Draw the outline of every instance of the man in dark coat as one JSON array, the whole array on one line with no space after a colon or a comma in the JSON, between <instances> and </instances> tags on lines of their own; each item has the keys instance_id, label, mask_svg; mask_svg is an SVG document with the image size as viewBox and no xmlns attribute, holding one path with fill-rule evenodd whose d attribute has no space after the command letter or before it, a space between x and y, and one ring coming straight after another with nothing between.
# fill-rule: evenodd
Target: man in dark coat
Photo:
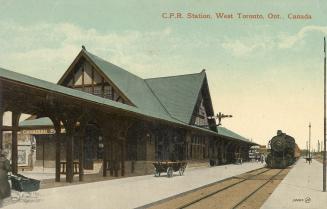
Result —
<instances>
[{"instance_id":1,"label":"man in dark coat","mask_svg":"<svg viewBox=\"0 0 327 209\"><path fill-rule=\"evenodd\" d=\"M10 197L11 193L11 190L10 185L8 181L8 173L10 169L10 162L6 157L6 152L0 149L0 207L2 207L2 203L4 198Z\"/></svg>"}]
</instances>

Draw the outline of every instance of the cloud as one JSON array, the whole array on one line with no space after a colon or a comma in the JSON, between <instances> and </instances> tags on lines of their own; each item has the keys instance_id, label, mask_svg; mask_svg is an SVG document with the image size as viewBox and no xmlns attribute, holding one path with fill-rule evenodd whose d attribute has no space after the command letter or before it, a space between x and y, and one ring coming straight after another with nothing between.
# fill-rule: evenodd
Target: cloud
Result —
<instances>
[{"instance_id":1,"label":"cloud","mask_svg":"<svg viewBox=\"0 0 327 209\"><path fill-rule=\"evenodd\" d=\"M288 35L286 34L280 35L279 40L278 47L281 48L290 48L294 46L297 43L303 40L304 40L308 33L313 32L319 32L325 34L327 34L327 26L316 26L312 25L310 26L306 26L302 28L299 32L294 35Z\"/></svg>"},{"instance_id":2,"label":"cloud","mask_svg":"<svg viewBox=\"0 0 327 209\"><path fill-rule=\"evenodd\" d=\"M288 49L294 47L298 43L305 40L306 37L311 33L318 33L327 34L327 26L321 26L309 25L311 26L306 26L300 29L297 33L293 34L285 33L278 33L274 36L269 35L265 34L257 34L253 36L249 36L237 39L225 38L225 41L221 43L222 47L229 52L234 56L241 57L247 57L256 52L259 53L266 53L273 49Z\"/></svg>"},{"instance_id":3,"label":"cloud","mask_svg":"<svg viewBox=\"0 0 327 209\"><path fill-rule=\"evenodd\" d=\"M256 35L258 36L253 36L235 40L236 39L225 39L225 40L221 45L224 49L228 51L233 55L239 57L243 56L246 57L257 51L264 51L272 49L275 46L274 41L271 37L267 36L260 36Z\"/></svg>"},{"instance_id":4,"label":"cloud","mask_svg":"<svg viewBox=\"0 0 327 209\"><path fill-rule=\"evenodd\" d=\"M154 69L161 67L158 60L163 59L160 55L170 55L170 45L176 45L176 40L171 39L172 30L169 28L165 28L159 31L149 31L145 32L135 31L112 32L104 31L99 31L93 28L84 28L71 23L58 23L54 24L46 23L40 23L32 25L21 25L16 23L0 22L0 55L0 60L1 66L6 68L54 82L56 82L59 77L67 68L81 49L81 45L85 45L87 49L101 57L105 58L118 65L127 68L128 70L141 72L149 72Z\"/></svg>"}]
</instances>

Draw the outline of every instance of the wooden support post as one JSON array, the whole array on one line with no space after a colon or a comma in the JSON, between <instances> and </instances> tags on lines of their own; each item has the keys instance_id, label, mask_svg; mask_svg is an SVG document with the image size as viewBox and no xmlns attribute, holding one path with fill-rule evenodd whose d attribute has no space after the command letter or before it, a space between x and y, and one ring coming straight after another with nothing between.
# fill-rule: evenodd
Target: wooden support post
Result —
<instances>
[{"instance_id":1,"label":"wooden support post","mask_svg":"<svg viewBox=\"0 0 327 209\"><path fill-rule=\"evenodd\" d=\"M228 144L226 150L227 148L227 155L226 159L227 157L227 162L230 163L231 163L231 159L233 159L234 158L233 153L233 144Z\"/></svg>"},{"instance_id":2,"label":"wooden support post","mask_svg":"<svg viewBox=\"0 0 327 209\"><path fill-rule=\"evenodd\" d=\"M111 138L110 141L110 154L109 152L110 156L109 162L110 164L110 176L113 176L114 167L113 154L113 149L114 151L113 146L113 142Z\"/></svg>"},{"instance_id":3,"label":"wooden support post","mask_svg":"<svg viewBox=\"0 0 327 209\"><path fill-rule=\"evenodd\" d=\"M113 162L114 166L114 176L117 177L118 177L118 169L119 165L118 160L118 156L117 149L118 151L117 142L115 142L114 145L115 149L113 149L114 151L114 164Z\"/></svg>"},{"instance_id":4,"label":"wooden support post","mask_svg":"<svg viewBox=\"0 0 327 209\"><path fill-rule=\"evenodd\" d=\"M219 150L220 148L220 155L222 164L226 163L225 162L225 157L226 149L225 151L224 141L221 141L220 146Z\"/></svg>"},{"instance_id":5,"label":"wooden support post","mask_svg":"<svg viewBox=\"0 0 327 209\"><path fill-rule=\"evenodd\" d=\"M74 176L73 170L73 166L74 148L74 137L73 133L69 133L68 135L67 133L66 144L66 178L66 182L72 183L73 181L73 174ZM68 132L70 132L69 130Z\"/></svg>"},{"instance_id":6,"label":"wooden support post","mask_svg":"<svg viewBox=\"0 0 327 209\"><path fill-rule=\"evenodd\" d=\"M103 177L106 177L107 176L107 172L108 158L108 150L109 142L108 144L109 139L107 135L104 135L103 144L104 142L103 158ZM110 166L112 166L110 160L109 163L110 161Z\"/></svg>"},{"instance_id":7,"label":"wooden support post","mask_svg":"<svg viewBox=\"0 0 327 209\"><path fill-rule=\"evenodd\" d=\"M60 182L60 166L61 156L60 158L61 150L61 123L60 119L59 119L52 114L50 114L50 118L54 126L55 132L55 180L56 182Z\"/></svg>"},{"instance_id":8,"label":"wooden support post","mask_svg":"<svg viewBox=\"0 0 327 209\"><path fill-rule=\"evenodd\" d=\"M55 180L56 182L60 182L60 174L61 164L60 166L61 158L61 143L62 139L60 138L64 135L61 135L61 116L57 116L59 115L57 113L58 109L55 105L51 104L50 105L44 106L43 107L44 115L48 115L52 122L54 126L55 132L55 176Z\"/></svg>"},{"instance_id":9,"label":"wooden support post","mask_svg":"<svg viewBox=\"0 0 327 209\"><path fill-rule=\"evenodd\" d=\"M4 112L0 107L0 149L4 148L3 147L3 130L2 132L3 124L3 118Z\"/></svg>"},{"instance_id":10,"label":"wooden support post","mask_svg":"<svg viewBox=\"0 0 327 209\"><path fill-rule=\"evenodd\" d=\"M55 140L56 148L55 155L56 153L55 160L55 168L56 166L55 175L55 180L56 182L60 182L60 164L61 156L60 158L61 148L61 140L60 133L61 135L61 130L60 121L59 124L55 124Z\"/></svg>"},{"instance_id":11,"label":"wooden support post","mask_svg":"<svg viewBox=\"0 0 327 209\"><path fill-rule=\"evenodd\" d=\"M13 174L17 174L18 172L18 148L17 137L18 127L20 115L20 113L16 111L12 111L12 172Z\"/></svg>"},{"instance_id":12,"label":"wooden support post","mask_svg":"<svg viewBox=\"0 0 327 209\"><path fill-rule=\"evenodd\" d=\"M114 168L115 166L114 171L114 176L117 177L118 177L118 162L116 158L114 161Z\"/></svg>"},{"instance_id":13,"label":"wooden support post","mask_svg":"<svg viewBox=\"0 0 327 209\"><path fill-rule=\"evenodd\" d=\"M85 134L84 134L85 127L82 127L84 130L81 130L81 134L79 136L79 153L78 151L79 155L79 181L83 181L84 179L84 144Z\"/></svg>"},{"instance_id":14,"label":"wooden support post","mask_svg":"<svg viewBox=\"0 0 327 209\"><path fill-rule=\"evenodd\" d=\"M191 132L187 130L185 133L185 160L189 160L190 158L190 150L192 141L191 140Z\"/></svg>"},{"instance_id":15,"label":"wooden support post","mask_svg":"<svg viewBox=\"0 0 327 209\"><path fill-rule=\"evenodd\" d=\"M124 139L121 144L121 176L125 176L125 153L126 139Z\"/></svg>"}]
</instances>

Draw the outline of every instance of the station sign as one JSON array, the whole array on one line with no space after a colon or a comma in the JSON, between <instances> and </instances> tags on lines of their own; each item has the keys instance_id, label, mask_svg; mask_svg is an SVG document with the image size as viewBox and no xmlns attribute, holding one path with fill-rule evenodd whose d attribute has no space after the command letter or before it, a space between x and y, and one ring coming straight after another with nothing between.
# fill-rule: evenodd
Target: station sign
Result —
<instances>
[{"instance_id":1,"label":"station sign","mask_svg":"<svg viewBox=\"0 0 327 209\"><path fill-rule=\"evenodd\" d=\"M51 128L49 129L40 129L26 130L22 130L21 133L24 134L29 135L27 134L32 135L48 135L55 134L55 130ZM65 133L65 129L61 129L61 133Z\"/></svg>"}]
</instances>

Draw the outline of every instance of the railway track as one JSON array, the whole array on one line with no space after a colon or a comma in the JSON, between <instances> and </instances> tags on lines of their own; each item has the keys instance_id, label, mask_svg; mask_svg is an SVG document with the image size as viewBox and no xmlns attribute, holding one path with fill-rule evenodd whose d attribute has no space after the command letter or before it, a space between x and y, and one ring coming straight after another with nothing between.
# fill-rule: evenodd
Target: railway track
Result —
<instances>
[{"instance_id":1,"label":"railway track","mask_svg":"<svg viewBox=\"0 0 327 209\"><path fill-rule=\"evenodd\" d=\"M148 205L147 205L140 208L154 208L158 209L163 208L176 208L180 209L185 208L234 208L232 209L241 208L246 208L246 203L261 190L267 186L272 186L268 183L273 181L284 172L285 169L275 169L261 168L221 181L187 192L183 194L179 195Z\"/></svg>"},{"instance_id":2,"label":"railway track","mask_svg":"<svg viewBox=\"0 0 327 209\"><path fill-rule=\"evenodd\" d=\"M240 206L245 202L257 192L270 182L284 171L284 169L279 169L281 170L276 173L276 174L269 178L270 179L266 181L266 182L261 185L256 189L248 195L245 197L232 207L233 209L237 209Z\"/></svg>"}]
</instances>

